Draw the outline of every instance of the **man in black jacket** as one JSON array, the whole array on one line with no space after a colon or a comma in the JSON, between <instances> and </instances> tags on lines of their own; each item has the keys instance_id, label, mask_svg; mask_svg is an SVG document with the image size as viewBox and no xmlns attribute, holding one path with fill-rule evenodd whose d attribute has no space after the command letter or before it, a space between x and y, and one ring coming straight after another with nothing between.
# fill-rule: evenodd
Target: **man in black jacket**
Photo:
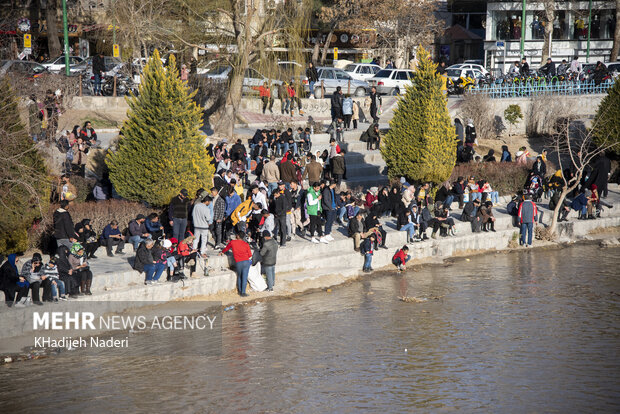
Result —
<instances>
[{"instance_id":1,"label":"man in black jacket","mask_svg":"<svg viewBox=\"0 0 620 414\"><path fill-rule=\"evenodd\" d=\"M286 243L287 235L287 228L286 219L287 213L289 209L289 201L287 196L285 193L284 183L280 181L279 188L273 192L273 196L274 212L278 229L278 232L280 236L280 247L284 247ZM280 182L282 185L280 186Z\"/></svg>"},{"instance_id":2,"label":"man in black jacket","mask_svg":"<svg viewBox=\"0 0 620 414\"><path fill-rule=\"evenodd\" d=\"M232 146L230 151L231 159L233 163L237 161L238 160L246 161L246 149L244 145L242 143L241 139L238 139L236 143Z\"/></svg>"},{"instance_id":3,"label":"man in black jacket","mask_svg":"<svg viewBox=\"0 0 620 414\"><path fill-rule=\"evenodd\" d=\"M275 240L271 236L270 232L268 230L264 230L262 234L263 238L263 244L260 250L261 262L261 270L266 275L267 283L267 291L272 291L275 283L275 268L277 256L278 246Z\"/></svg>"},{"instance_id":4,"label":"man in black jacket","mask_svg":"<svg viewBox=\"0 0 620 414\"><path fill-rule=\"evenodd\" d=\"M477 213L480 206L480 199L475 199L477 200L470 201L466 204L461 215L461 221L466 221L471 223L473 232L480 232L481 227L481 223L480 218Z\"/></svg>"},{"instance_id":5,"label":"man in black jacket","mask_svg":"<svg viewBox=\"0 0 620 414\"><path fill-rule=\"evenodd\" d=\"M104 57L102 51L100 53L94 56L92 62L92 69L94 77L94 94L100 97L101 93L101 87L102 75L105 70L105 62Z\"/></svg>"},{"instance_id":6,"label":"man in black jacket","mask_svg":"<svg viewBox=\"0 0 620 414\"><path fill-rule=\"evenodd\" d=\"M331 112L332 122L338 119L344 119L342 110L343 98L342 91L340 86L338 86L335 92L331 98Z\"/></svg>"},{"instance_id":7,"label":"man in black jacket","mask_svg":"<svg viewBox=\"0 0 620 414\"><path fill-rule=\"evenodd\" d=\"M369 236L371 232L366 229L364 221L362 212L358 212L353 219L350 220L348 226L348 236L354 239L354 250L359 252L361 240Z\"/></svg>"},{"instance_id":8,"label":"man in black jacket","mask_svg":"<svg viewBox=\"0 0 620 414\"><path fill-rule=\"evenodd\" d=\"M77 236L74 229L75 227L71 217L68 211L69 201L65 200L61 200L59 208L53 213L54 235L58 246L63 245L70 249L73 243L77 241Z\"/></svg>"},{"instance_id":9,"label":"man in black jacket","mask_svg":"<svg viewBox=\"0 0 620 414\"><path fill-rule=\"evenodd\" d=\"M171 200L168 213L169 217L169 223L173 230L173 237L180 241L182 241L185 237L185 232L187 227L188 217L188 209L189 203L188 192L186 189L182 189L179 194Z\"/></svg>"},{"instance_id":10,"label":"man in black jacket","mask_svg":"<svg viewBox=\"0 0 620 414\"><path fill-rule=\"evenodd\" d=\"M525 57L523 57L522 60L520 70L520 75L523 77L528 77L529 75L529 65Z\"/></svg>"},{"instance_id":11,"label":"man in black jacket","mask_svg":"<svg viewBox=\"0 0 620 414\"><path fill-rule=\"evenodd\" d=\"M370 109L370 113L374 123L378 124L379 120L379 117L377 116L378 104L381 105L381 98L377 93L376 87L374 85L371 89L370 98L371 102Z\"/></svg>"},{"instance_id":12,"label":"man in black jacket","mask_svg":"<svg viewBox=\"0 0 620 414\"><path fill-rule=\"evenodd\" d=\"M452 188L452 192L455 198L459 199L458 200L459 205L459 209L462 209L464 205L464 190L465 188L464 179L461 175L457 179L457 181L453 184Z\"/></svg>"}]
</instances>

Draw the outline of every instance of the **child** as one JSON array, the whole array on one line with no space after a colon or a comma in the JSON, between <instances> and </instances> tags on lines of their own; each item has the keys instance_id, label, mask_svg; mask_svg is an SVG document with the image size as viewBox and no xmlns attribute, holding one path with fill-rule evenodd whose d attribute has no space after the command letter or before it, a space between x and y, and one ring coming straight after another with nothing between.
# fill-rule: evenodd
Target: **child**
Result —
<instances>
[{"instance_id":1,"label":"child","mask_svg":"<svg viewBox=\"0 0 620 414\"><path fill-rule=\"evenodd\" d=\"M372 259L374 251L373 251L375 244L376 235L373 233L361 243L360 249L365 258L364 261L363 272L368 273L374 270L371 266L372 262Z\"/></svg>"},{"instance_id":2,"label":"child","mask_svg":"<svg viewBox=\"0 0 620 414\"><path fill-rule=\"evenodd\" d=\"M59 279L59 275L58 270L56 264L56 257L51 257L47 265L44 266L42 270L43 275L50 279L53 301L58 303L59 299L65 301L69 299L66 296L65 285L63 281Z\"/></svg>"},{"instance_id":3,"label":"child","mask_svg":"<svg viewBox=\"0 0 620 414\"><path fill-rule=\"evenodd\" d=\"M397 251L393 257L392 262L396 267L397 265L398 272L400 272L404 270L406 270L406 264L409 260L411 256L407 254L409 250L408 246L404 245L401 249Z\"/></svg>"}]
</instances>

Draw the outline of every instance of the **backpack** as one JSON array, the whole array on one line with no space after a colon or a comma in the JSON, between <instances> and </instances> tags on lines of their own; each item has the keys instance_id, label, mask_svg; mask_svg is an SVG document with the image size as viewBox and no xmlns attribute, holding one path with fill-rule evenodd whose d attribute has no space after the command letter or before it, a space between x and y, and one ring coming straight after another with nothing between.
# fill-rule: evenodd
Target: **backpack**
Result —
<instances>
[{"instance_id":1,"label":"backpack","mask_svg":"<svg viewBox=\"0 0 620 414\"><path fill-rule=\"evenodd\" d=\"M517 204L515 200L511 200L508 204L506 208L508 213L513 216L517 216L518 212Z\"/></svg>"}]
</instances>

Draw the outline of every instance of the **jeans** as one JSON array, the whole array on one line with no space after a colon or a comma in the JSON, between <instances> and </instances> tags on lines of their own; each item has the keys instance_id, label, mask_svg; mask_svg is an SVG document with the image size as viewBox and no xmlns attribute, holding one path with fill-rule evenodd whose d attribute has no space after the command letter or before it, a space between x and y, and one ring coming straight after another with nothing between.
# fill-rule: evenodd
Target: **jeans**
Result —
<instances>
[{"instance_id":1,"label":"jeans","mask_svg":"<svg viewBox=\"0 0 620 414\"><path fill-rule=\"evenodd\" d=\"M405 263L402 263L402 261L400 257L395 258L392 262L395 266L404 265L410 260L411 256L409 255L407 255L405 259Z\"/></svg>"},{"instance_id":2,"label":"jeans","mask_svg":"<svg viewBox=\"0 0 620 414\"><path fill-rule=\"evenodd\" d=\"M325 235L330 235L332 230L333 223L335 220L336 214L336 210L329 210L325 212L326 216L325 231Z\"/></svg>"},{"instance_id":3,"label":"jeans","mask_svg":"<svg viewBox=\"0 0 620 414\"><path fill-rule=\"evenodd\" d=\"M272 289L275 283L275 265L271 265L273 266L263 266L262 269L264 273L266 276L268 289Z\"/></svg>"},{"instance_id":4,"label":"jeans","mask_svg":"<svg viewBox=\"0 0 620 414\"><path fill-rule=\"evenodd\" d=\"M193 244L193 249L198 249L199 245L201 247L199 251L202 253L206 252L208 246L209 230L208 228L195 228L194 234L195 238Z\"/></svg>"},{"instance_id":5,"label":"jeans","mask_svg":"<svg viewBox=\"0 0 620 414\"><path fill-rule=\"evenodd\" d=\"M101 87L102 79L100 74L94 74L94 93L96 94L100 94L101 92Z\"/></svg>"},{"instance_id":6,"label":"jeans","mask_svg":"<svg viewBox=\"0 0 620 414\"><path fill-rule=\"evenodd\" d=\"M178 241L182 241L185 237L185 232L187 225L187 218L173 218L173 237L177 239Z\"/></svg>"},{"instance_id":7,"label":"jeans","mask_svg":"<svg viewBox=\"0 0 620 414\"><path fill-rule=\"evenodd\" d=\"M372 259L373 255L371 253L367 253L365 254L364 265L364 269L370 269L371 267Z\"/></svg>"},{"instance_id":8,"label":"jeans","mask_svg":"<svg viewBox=\"0 0 620 414\"><path fill-rule=\"evenodd\" d=\"M130 236L129 238L129 242L133 245L134 249L134 251L137 250L138 247L140 243L146 240L146 238L144 238L139 235L134 235L136 236Z\"/></svg>"},{"instance_id":9,"label":"jeans","mask_svg":"<svg viewBox=\"0 0 620 414\"><path fill-rule=\"evenodd\" d=\"M145 281L158 281L166 266L164 263L154 263L150 264L144 264L144 270L146 278Z\"/></svg>"},{"instance_id":10,"label":"jeans","mask_svg":"<svg viewBox=\"0 0 620 414\"><path fill-rule=\"evenodd\" d=\"M452 195L448 195L445 200L444 203L445 206L450 207L454 199L454 196Z\"/></svg>"},{"instance_id":11,"label":"jeans","mask_svg":"<svg viewBox=\"0 0 620 414\"><path fill-rule=\"evenodd\" d=\"M414 225L414 223L408 223L401 227L400 231L407 231L408 233L408 240L413 238L415 234L416 229Z\"/></svg>"},{"instance_id":12,"label":"jeans","mask_svg":"<svg viewBox=\"0 0 620 414\"><path fill-rule=\"evenodd\" d=\"M250 171L251 169L251 158L248 154L245 159L246 159L246 167L247 171Z\"/></svg>"},{"instance_id":13,"label":"jeans","mask_svg":"<svg viewBox=\"0 0 620 414\"><path fill-rule=\"evenodd\" d=\"M482 193L469 193L470 201L479 200L483 199L482 198Z\"/></svg>"},{"instance_id":14,"label":"jeans","mask_svg":"<svg viewBox=\"0 0 620 414\"><path fill-rule=\"evenodd\" d=\"M267 188L268 192L268 196L271 196L272 192L279 187L277 182L272 182L274 183L268 183Z\"/></svg>"},{"instance_id":15,"label":"jeans","mask_svg":"<svg viewBox=\"0 0 620 414\"><path fill-rule=\"evenodd\" d=\"M526 243L526 232L527 234L527 244L530 245L532 244L533 230L533 223L529 222L531 223L521 223L521 245L525 245Z\"/></svg>"},{"instance_id":16,"label":"jeans","mask_svg":"<svg viewBox=\"0 0 620 414\"><path fill-rule=\"evenodd\" d=\"M344 217L347 211L346 207L339 207L337 211L338 211L338 220L343 223Z\"/></svg>"},{"instance_id":17,"label":"jeans","mask_svg":"<svg viewBox=\"0 0 620 414\"><path fill-rule=\"evenodd\" d=\"M289 145L286 141L285 143L277 143L277 151L279 154L283 154L289 150Z\"/></svg>"},{"instance_id":18,"label":"jeans","mask_svg":"<svg viewBox=\"0 0 620 414\"><path fill-rule=\"evenodd\" d=\"M495 204L499 203L499 198L497 190L489 193L489 196L493 204Z\"/></svg>"},{"instance_id":19,"label":"jeans","mask_svg":"<svg viewBox=\"0 0 620 414\"><path fill-rule=\"evenodd\" d=\"M52 279L51 282L52 297L56 297L57 298L60 296L64 296L66 292L65 291L65 285L63 281L59 279ZM55 282L56 284L53 283Z\"/></svg>"},{"instance_id":20,"label":"jeans","mask_svg":"<svg viewBox=\"0 0 620 414\"><path fill-rule=\"evenodd\" d=\"M242 295L246 293L246 289L249 270L251 265L251 260L246 260L244 261L236 262L237 283L237 287L238 293Z\"/></svg>"},{"instance_id":21,"label":"jeans","mask_svg":"<svg viewBox=\"0 0 620 414\"><path fill-rule=\"evenodd\" d=\"M314 88L315 82L313 81L309 81L309 91L311 96L314 97L315 97L314 92Z\"/></svg>"}]
</instances>

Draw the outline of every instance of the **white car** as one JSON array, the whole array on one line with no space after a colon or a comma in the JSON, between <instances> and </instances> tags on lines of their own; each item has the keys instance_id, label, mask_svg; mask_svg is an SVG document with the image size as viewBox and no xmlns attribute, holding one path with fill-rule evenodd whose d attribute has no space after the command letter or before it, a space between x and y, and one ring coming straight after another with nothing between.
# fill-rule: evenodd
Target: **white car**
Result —
<instances>
[{"instance_id":1,"label":"white car","mask_svg":"<svg viewBox=\"0 0 620 414\"><path fill-rule=\"evenodd\" d=\"M456 68L452 67L447 68L445 75L454 81L458 80L461 77L465 77L469 76L477 81L486 77L486 74L482 72L476 68L472 68L462 67Z\"/></svg>"},{"instance_id":2,"label":"white car","mask_svg":"<svg viewBox=\"0 0 620 414\"><path fill-rule=\"evenodd\" d=\"M381 70L380 66L374 64L358 63L353 63L355 64L350 64L345 67L344 70L346 72L354 79L366 81L374 76Z\"/></svg>"},{"instance_id":3,"label":"white car","mask_svg":"<svg viewBox=\"0 0 620 414\"><path fill-rule=\"evenodd\" d=\"M60 56L43 63L41 64L45 67L52 73L57 73L63 71L65 68L65 59L64 54ZM70 72L75 72L75 67L79 65L83 62L84 58L77 56L70 56L69 59L70 68Z\"/></svg>"},{"instance_id":4,"label":"white car","mask_svg":"<svg viewBox=\"0 0 620 414\"><path fill-rule=\"evenodd\" d=\"M406 85L412 86L411 78L413 77L414 71L406 69L381 69L374 77L370 78L368 82L377 89L377 93L382 94L397 95L405 92Z\"/></svg>"},{"instance_id":5,"label":"white car","mask_svg":"<svg viewBox=\"0 0 620 414\"><path fill-rule=\"evenodd\" d=\"M445 69L476 69L483 73L485 75L489 74L485 67L479 64L467 63L463 63L461 64L455 64L448 67Z\"/></svg>"}]
</instances>

